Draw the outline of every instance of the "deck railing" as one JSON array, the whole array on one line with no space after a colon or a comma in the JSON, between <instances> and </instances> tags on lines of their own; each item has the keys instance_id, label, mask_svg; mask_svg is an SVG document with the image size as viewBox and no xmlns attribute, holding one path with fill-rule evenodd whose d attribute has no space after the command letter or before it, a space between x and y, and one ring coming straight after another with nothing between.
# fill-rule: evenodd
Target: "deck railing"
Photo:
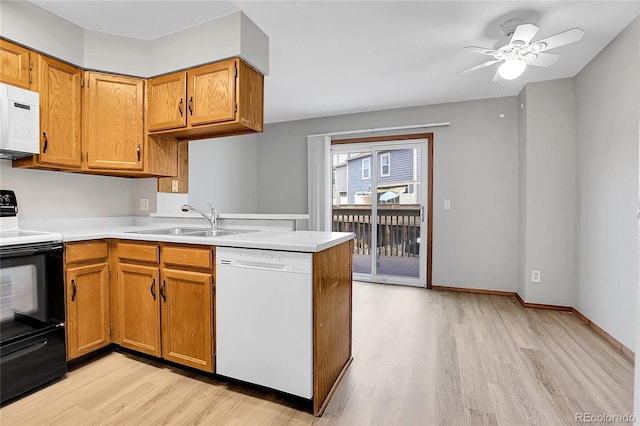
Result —
<instances>
[{"instance_id":1,"label":"deck railing","mask_svg":"<svg viewBox=\"0 0 640 426\"><path fill-rule=\"evenodd\" d=\"M378 222L377 231L377 245L375 253L382 256L415 257L419 256L420 221L420 205L379 205L377 213ZM333 232L352 232L356 234L354 244L354 254L372 254L371 241L371 209L364 206L334 206L332 214Z\"/></svg>"}]
</instances>

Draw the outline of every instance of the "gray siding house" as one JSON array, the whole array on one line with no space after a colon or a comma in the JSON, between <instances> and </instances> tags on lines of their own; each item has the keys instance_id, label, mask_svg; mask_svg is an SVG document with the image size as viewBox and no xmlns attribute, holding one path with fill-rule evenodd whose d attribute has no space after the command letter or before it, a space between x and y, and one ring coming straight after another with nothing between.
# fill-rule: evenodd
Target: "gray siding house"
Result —
<instances>
[{"instance_id":1,"label":"gray siding house","mask_svg":"<svg viewBox=\"0 0 640 426\"><path fill-rule=\"evenodd\" d=\"M371 154L359 154L348 158L343 162L334 166L334 205L364 205L371 204L372 194L376 192L380 204L417 204L421 203L420 189L421 163L421 149L403 149L377 153L378 188L375 192L372 188L372 171L373 163Z\"/></svg>"}]
</instances>

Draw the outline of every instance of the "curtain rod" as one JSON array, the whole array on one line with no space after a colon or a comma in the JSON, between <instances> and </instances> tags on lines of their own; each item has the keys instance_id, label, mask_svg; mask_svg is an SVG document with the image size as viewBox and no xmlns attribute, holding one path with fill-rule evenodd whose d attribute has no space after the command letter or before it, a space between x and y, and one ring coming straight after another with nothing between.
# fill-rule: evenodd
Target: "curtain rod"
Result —
<instances>
[{"instance_id":1,"label":"curtain rod","mask_svg":"<svg viewBox=\"0 0 640 426\"><path fill-rule=\"evenodd\" d=\"M308 135L309 137L326 136L348 135L352 134L365 133L373 133L378 132L399 130L412 129L449 126L451 122L442 122L438 123L422 124L413 125L399 126L379 128L374 128L358 130L337 132L326 133L320 134Z\"/></svg>"}]
</instances>

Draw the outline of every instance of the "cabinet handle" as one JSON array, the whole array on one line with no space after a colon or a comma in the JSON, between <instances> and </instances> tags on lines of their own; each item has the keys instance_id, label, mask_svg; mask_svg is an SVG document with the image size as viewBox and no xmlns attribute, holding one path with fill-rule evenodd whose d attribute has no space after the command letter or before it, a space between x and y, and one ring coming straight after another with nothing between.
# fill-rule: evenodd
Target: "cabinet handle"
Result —
<instances>
[{"instance_id":1,"label":"cabinet handle","mask_svg":"<svg viewBox=\"0 0 640 426\"><path fill-rule=\"evenodd\" d=\"M72 279L71 282L72 290L71 301L73 302L75 299L77 291L77 286L76 288L75 280Z\"/></svg>"},{"instance_id":2,"label":"cabinet handle","mask_svg":"<svg viewBox=\"0 0 640 426\"><path fill-rule=\"evenodd\" d=\"M157 280L153 279L150 289L151 294L152 294L154 302L156 300L155 287L156 281Z\"/></svg>"},{"instance_id":3,"label":"cabinet handle","mask_svg":"<svg viewBox=\"0 0 640 426\"><path fill-rule=\"evenodd\" d=\"M180 117L183 117L183 112L182 108L183 102L183 98L180 99L180 100L178 109L180 114Z\"/></svg>"},{"instance_id":4,"label":"cabinet handle","mask_svg":"<svg viewBox=\"0 0 640 426\"><path fill-rule=\"evenodd\" d=\"M141 145L139 144L137 144L137 161L139 162L141 159Z\"/></svg>"},{"instance_id":5,"label":"cabinet handle","mask_svg":"<svg viewBox=\"0 0 640 426\"><path fill-rule=\"evenodd\" d=\"M193 105L193 97L190 97L188 104L188 107L190 115L193 116L192 103Z\"/></svg>"},{"instance_id":6,"label":"cabinet handle","mask_svg":"<svg viewBox=\"0 0 640 426\"><path fill-rule=\"evenodd\" d=\"M44 141L43 150L43 154L46 153L48 145L48 139L46 133L47 132L43 132Z\"/></svg>"},{"instance_id":7,"label":"cabinet handle","mask_svg":"<svg viewBox=\"0 0 640 426\"><path fill-rule=\"evenodd\" d=\"M161 286L160 287L160 294L164 302L165 301L166 303L166 293L165 295L166 280L163 280L163 282Z\"/></svg>"}]
</instances>

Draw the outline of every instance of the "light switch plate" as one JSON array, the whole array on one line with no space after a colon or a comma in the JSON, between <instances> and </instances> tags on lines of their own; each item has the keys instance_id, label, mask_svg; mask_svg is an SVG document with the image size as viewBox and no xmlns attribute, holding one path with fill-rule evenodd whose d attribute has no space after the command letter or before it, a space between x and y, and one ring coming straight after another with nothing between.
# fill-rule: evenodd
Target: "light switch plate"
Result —
<instances>
[{"instance_id":1,"label":"light switch plate","mask_svg":"<svg viewBox=\"0 0 640 426\"><path fill-rule=\"evenodd\" d=\"M148 211L149 209L149 199L140 199L140 210L143 211Z\"/></svg>"},{"instance_id":2,"label":"light switch plate","mask_svg":"<svg viewBox=\"0 0 640 426\"><path fill-rule=\"evenodd\" d=\"M171 182L171 191L174 192L178 192L179 190L179 182L177 179L173 179Z\"/></svg>"}]
</instances>

